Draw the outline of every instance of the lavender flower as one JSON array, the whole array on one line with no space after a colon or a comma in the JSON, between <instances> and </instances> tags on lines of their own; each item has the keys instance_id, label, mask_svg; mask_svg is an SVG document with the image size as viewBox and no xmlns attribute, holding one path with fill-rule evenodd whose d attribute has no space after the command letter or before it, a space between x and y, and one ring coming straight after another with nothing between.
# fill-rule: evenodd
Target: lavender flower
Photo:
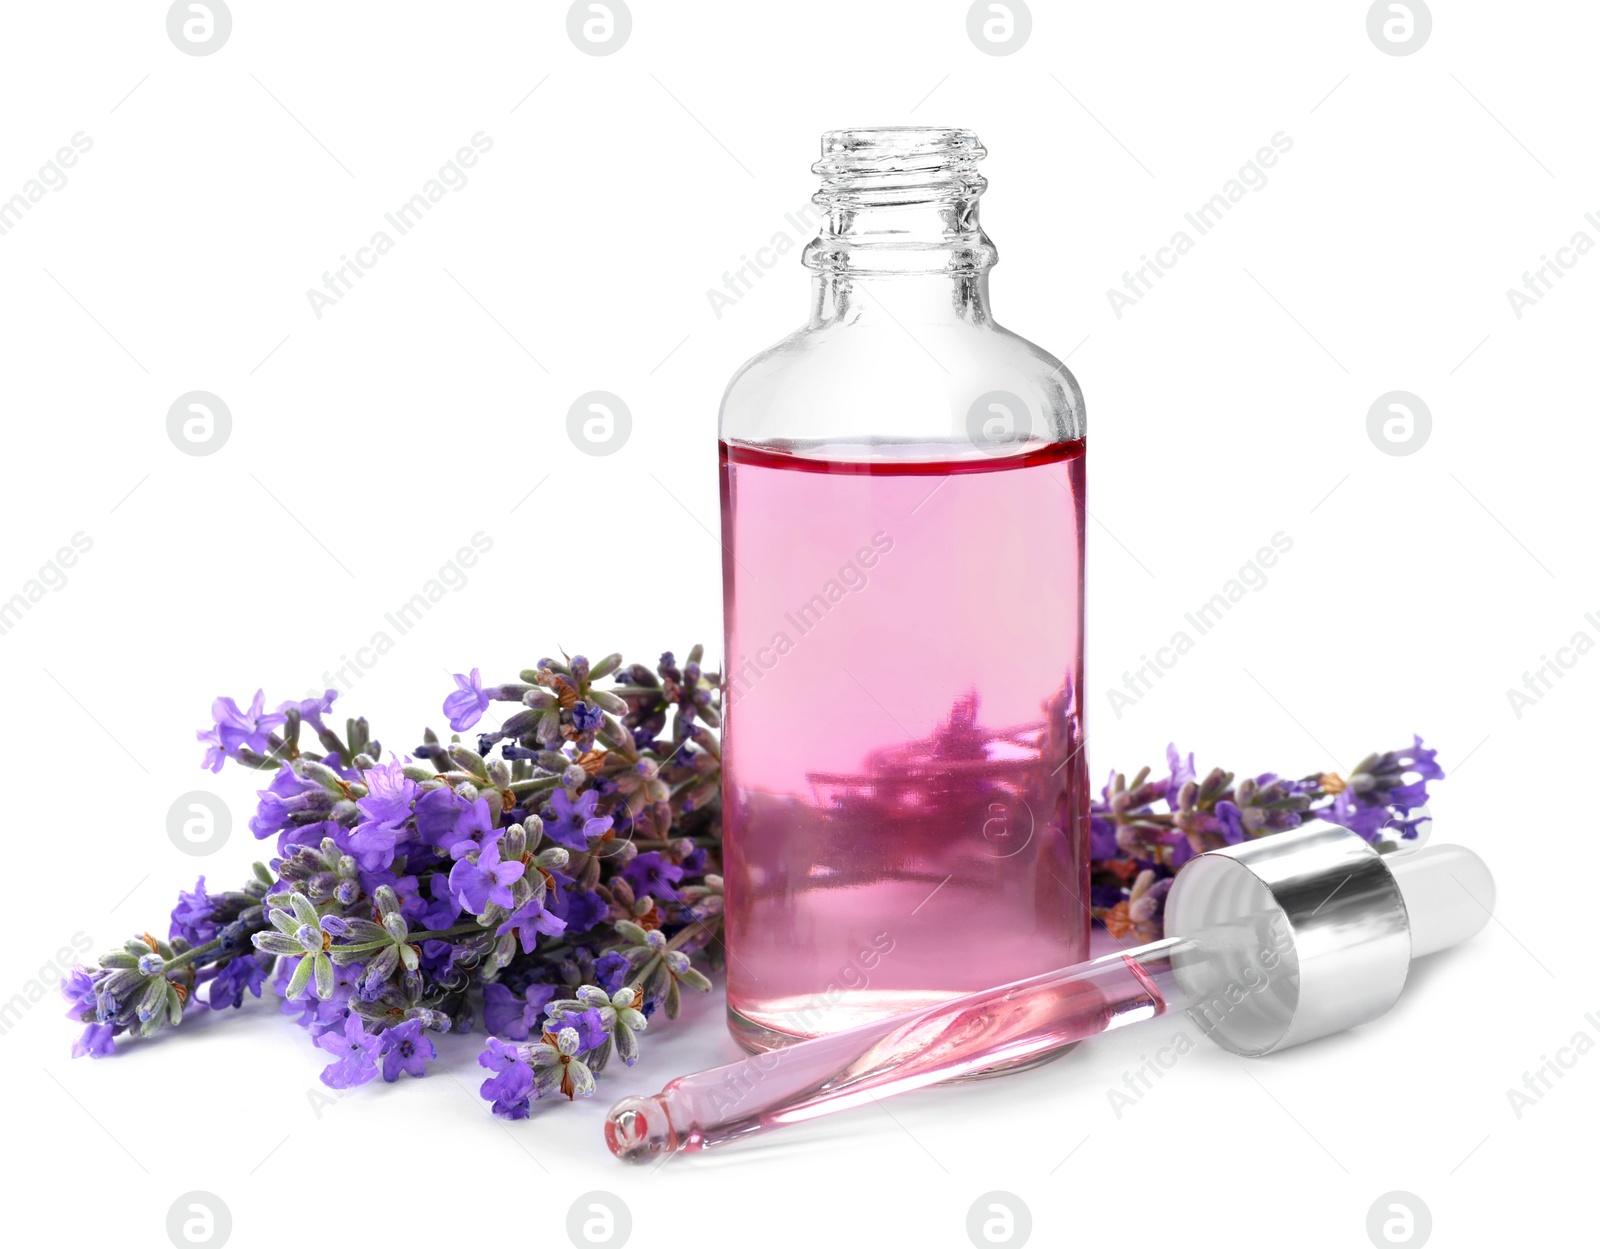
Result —
<instances>
[{"instance_id":1,"label":"lavender flower","mask_svg":"<svg viewBox=\"0 0 1600 1249\"><path fill-rule=\"evenodd\" d=\"M327 1066L321 1074L321 1081L332 1088L347 1089L370 1081L377 1073L376 1057L379 1050L379 1040L366 1032L362 1019L353 1013L347 1016L341 1029L324 1033L316 1039L317 1045L335 1056L335 1061Z\"/></svg>"},{"instance_id":2,"label":"lavender flower","mask_svg":"<svg viewBox=\"0 0 1600 1249\"><path fill-rule=\"evenodd\" d=\"M547 1005L556 992L555 986L547 984L531 984L519 996L503 984L493 983L484 987L484 1025L489 1033L518 1041L525 1041L537 1030Z\"/></svg>"},{"instance_id":3,"label":"lavender flower","mask_svg":"<svg viewBox=\"0 0 1600 1249\"><path fill-rule=\"evenodd\" d=\"M480 1096L492 1103L493 1113L504 1118L517 1119L528 1117L535 1080L534 1073L524 1047L510 1045L491 1037L478 1060L480 1065L495 1073L480 1086Z\"/></svg>"},{"instance_id":4,"label":"lavender flower","mask_svg":"<svg viewBox=\"0 0 1600 1249\"><path fill-rule=\"evenodd\" d=\"M510 886L524 875L526 868L521 862L500 863L498 843L492 843L475 854L470 854L460 859L450 873L450 888L458 904L466 911L474 915L487 913L491 903L508 909L515 904Z\"/></svg>"},{"instance_id":5,"label":"lavender flower","mask_svg":"<svg viewBox=\"0 0 1600 1249\"><path fill-rule=\"evenodd\" d=\"M683 878L684 869L664 857L661 853L652 851L638 855L623 867L622 876L629 881L636 896L646 895L666 901L678 901L681 895L673 886Z\"/></svg>"},{"instance_id":6,"label":"lavender flower","mask_svg":"<svg viewBox=\"0 0 1600 1249\"><path fill-rule=\"evenodd\" d=\"M470 728L478 722L489 706L490 700L483 688L478 668L473 668L469 676L457 673L453 677L458 689L445 698L443 710L453 731L460 732Z\"/></svg>"},{"instance_id":7,"label":"lavender flower","mask_svg":"<svg viewBox=\"0 0 1600 1249\"><path fill-rule=\"evenodd\" d=\"M1115 772L1090 808L1091 912L1116 935L1146 939L1160 935L1166 889L1177 870L1198 853L1294 828L1313 818L1345 826L1377 844L1391 838L1414 838L1424 817L1413 814L1427 802L1427 783L1443 778L1435 754L1416 737L1411 748L1366 756L1347 779L1331 774L1314 774L1295 781L1267 772L1235 782L1234 774L1217 768L1200 777L1191 754L1185 758L1171 745L1167 750L1168 776L1152 780L1148 768L1129 778Z\"/></svg>"},{"instance_id":8,"label":"lavender flower","mask_svg":"<svg viewBox=\"0 0 1600 1249\"><path fill-rule=\"evenodd\" d=\"M534 952L537 934L558 935L566 929L566 921L546 910L543 900L532 898L520 907L502 924L496 929L497 935L516 934L523 953L530 954Z\"/></svg>"},{"instance_id":9,"label":"lavender flower","mask_svg":"<svg viewBox=\"0 0 1600 1249\"><path fill-rule=\"evenodd\" d=\"M436 1051L431 1041L423 1034L421 1021L414 1019L383 1032L380 1045L382 1074L385 1081L393 1083L404 1073L420 1079L426 1075L426 1063L436 1057Z\"/></svg>"},{"instance_id":10,"label":"lavender flower","mask_svg":"<svg viewBox=\"0 0 1600 1249\"><path fill-rule=\"evenodd\" d=\"M242 748L264 755L270 748L269 737L272 730L285 722L284 714L264 712L264 692L258 689L249 708L242 711L231 697L218 697L212 707L214 726L209 730L198 732L197 739L208 746L202 766L213 772L219 772L227 759L237 759Z\"/></svg>"},{"instance_id":11,"label":"lavender flower","mask_svg":"<svg viewBox=\"0 0 1600 1249\"><path fill-rule=\"evenodd\" d=\"M598 816L596 812L600 799L599 792L590 788L575 800L563 789L556 789L550 798L550 813L543 822L544 834L557 844L574 851L587 851L591 839L598 839L611 829L614 820L609 816Z\"/></svg>"}]
</instances>

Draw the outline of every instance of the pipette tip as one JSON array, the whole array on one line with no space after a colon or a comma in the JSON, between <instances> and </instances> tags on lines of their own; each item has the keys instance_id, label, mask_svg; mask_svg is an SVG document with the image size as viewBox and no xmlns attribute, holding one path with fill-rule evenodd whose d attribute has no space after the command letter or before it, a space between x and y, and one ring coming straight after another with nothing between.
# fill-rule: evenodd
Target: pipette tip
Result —
<instances>
[{"instance_id":1,"label":"pipette tip","mask_svg":"<svg viewBox=\"0 0 1600 1249\"><path fill-rule=\"evenodd\" d=\"M621 1100L612 1107L605 1122L605 1140L612 1153L623 1161L638 1163L648 1162L658 1156L676 1151L678 1143L664 1100L659 1096L643 1097L633 1096Z\"/></svg>"}]
</instances>

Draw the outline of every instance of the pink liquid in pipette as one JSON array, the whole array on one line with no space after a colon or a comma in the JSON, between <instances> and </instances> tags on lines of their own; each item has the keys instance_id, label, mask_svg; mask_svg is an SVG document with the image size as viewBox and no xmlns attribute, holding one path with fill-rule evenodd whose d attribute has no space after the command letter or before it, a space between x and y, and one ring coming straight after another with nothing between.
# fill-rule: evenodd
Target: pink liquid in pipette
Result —
<instances>
[{"instance_id":1,"label":"pink liquid in pipette","mask_svg":"<svg viewBox=\"0 0 1600 1249\"><path fill-rule=\"evenodd\" d=\"M894 462L815 459L724 445L722 459L727 624L724 816L730 1022L741 1042L755 1049L825 1034L1078 962L1087 955L1087 789L1081 745L1083 445L1048 445L1012 458L949 459L949 448L897 448Z\"/></svg>"},{"instance_id":2,"label":"pink liquid in pipette","mask_svg":"<svg viewBox=\"0 0 1600 1249\"><path fill-rule=\"evenodd\" d=\"M908 1016L875 1022L672 1081L657 1096L624 1098L609 1113L604 1132L611 1152L628 1161L644 1161L659 1154L702 1149L952 1078L1024 1063L1112 1029L1158 1017L1177 1001L1171 958L1178 941L1172 939L937 1005Z\"/></svg>"}]
</instances>

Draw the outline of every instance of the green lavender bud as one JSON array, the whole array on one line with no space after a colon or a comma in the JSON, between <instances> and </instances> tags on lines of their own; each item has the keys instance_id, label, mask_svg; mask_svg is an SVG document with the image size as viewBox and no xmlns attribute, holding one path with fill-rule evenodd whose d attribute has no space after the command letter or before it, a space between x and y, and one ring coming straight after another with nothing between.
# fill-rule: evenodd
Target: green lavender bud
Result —
<instances>
[{"instance_id":1,"label":"green lavender bud","mask_svg":"<svg viewBox=\"0 0 1600 1249\"><path fill-rule=\"evenodd\" d=\"M612 652L592 665L590 671L590 681L610 675L622 664L622 657L620 653Z\"/></svg>"},{"instance_id":2,"label":"green lavender bud","mask_svg":"<svg viewBox=\"0 0 1600 1249\"><path fill-rule=\"evenodd\" d=\"M400 917L400 908L398 899L392 887L386 884L381 884L374 893L374 904L381 918L386 921L390 916Z\"/></svg>"},{"instance_id":3,"label":"green lavender bud","mask_svg":"<svg viewBox=\"0 0 1600 1249\"><path fill-rule=\"evenodd\" d=\"M302 758L294 761L292 767L297 775L319 785L330 793L342 798L345 792L345 783L339 775L326 765L311 759Z\"/></svg>"},{"instance_id":4,"label":"green lavender bud","mask_svg":"<svg viewBox=\"0 0 1600 1249\"><path fill-rule=\"evenodd\" d=\"M520 738L535 731L546 713L540 709L528 708L509 715L500 729L509 738Z\"/></svg>"},{"instance_id":5,"label":"green lavender bud","mask_svg":"<svg viewBox=\"0 0 1600 1249\"><path fill-rule=\"evenodd\" d=\"M128 1001L132 994L141 989L145 979L135 970L119 970L108 976L102 988L119 1002Z\"/></svg>"},{"instance_id":6,"label":"green lavender bud","mask_svg":"<svg viewBox=\"0 0 1600 1249\"><path fill-rule=\"evenodd\" d=\"M518 941L515 935L509 933L498 938L487 961L497 970L504 968L514 959L519 951Z\"/></svg>"},{"instance_id":7,"label":"green lavender bud","mask_svg":"<svg viewBox=\"0 0 1600 1249\"><path fill-rule=\"evenodd\" d=\"M628 704L621 698L612 693L600 690L591 689L586 697L603 711L618 715L625 715L629 709Z\"/></svg>"},{"instance_id":8,"label":"green lavender bud","mask_svg":"<svg viewBox=\"0 0 1600 1249\"><path fill-rule=\"evenodd\" d=\"M149 979L138 1001L137 1008L137 1016L141 1023L150 1021L166 1009L166 993L169 986L164 978L158 976Z\"/></svg>"},{"instance_id":9,"label":"green lavender bud","mask_svg":"<svg viewBox=\"0 0 1600 1249\"><path fill-rule=\"evenodd\" d=\"M488 780L485 762L478 753L459 743L454 743L448 749L449 756L461 769L470 775L484 781Z\"/></svg>"}]
</instances>

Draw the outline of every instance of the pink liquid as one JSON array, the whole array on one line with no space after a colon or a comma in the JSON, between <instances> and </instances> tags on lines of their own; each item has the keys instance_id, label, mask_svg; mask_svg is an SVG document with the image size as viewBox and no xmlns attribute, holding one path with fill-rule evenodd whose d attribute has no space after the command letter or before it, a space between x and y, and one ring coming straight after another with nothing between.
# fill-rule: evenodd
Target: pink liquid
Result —
<instances>
[{"instance_id":1,"label":"pink liquid","mask_svg":"<svg viewBox=\"0 0 1600 1249\"><path fill-rule=\"evenodd\" d=\"M1075 963L1087 956L1087 791L1081 746L1083 447L1081 440L1006 459L901 458L871 463L809 459L725 445L722 458L727 695L724 786L730 1027L744 1044L759 1049L836 1031Z\"/></svg>"},{"instance_id":2,"label":"pink liquid","mask_svg":"<svg viewBox=\"0 0 1600 1249\"><path fill-rule=\"evenodd\" d=\"M616 1156L635 1163L678 1150L699 1150L945 1080L1023 1063L1107 1031L1158 1017L1173 1005L1163 988L1172 986L1171 942L1163 942L948 1002L673 1080L657 1096L627 1098L613 1106L605 1125L605 1141Z\"/></svg>"}]
</instances>

